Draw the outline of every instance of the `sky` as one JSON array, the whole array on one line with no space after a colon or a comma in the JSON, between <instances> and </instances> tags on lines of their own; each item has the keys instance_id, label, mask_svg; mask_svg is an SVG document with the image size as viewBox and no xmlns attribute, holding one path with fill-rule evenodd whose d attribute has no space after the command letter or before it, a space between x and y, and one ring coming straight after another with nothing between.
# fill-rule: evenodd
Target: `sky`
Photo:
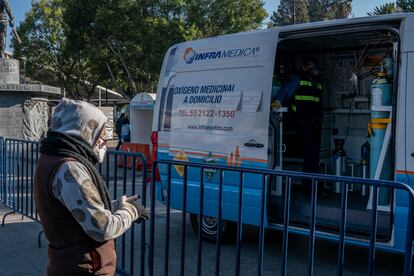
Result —
<instances>
[{"instance_id":1,"label":"sky","mask_svg":"<svg viewBox=\"0 0 414 276\"><path fill-rule=\"evenodd\" d=\"M24 20L25 13L30 9L31 5L31 0L9 0L9 4L12 10L13 15L15 19L15 22L16 26L22 21ZM7 50L11 52L10 45L10 34L8 34L7 41Z\"/></svg>"},{"instance_id":2,"label":"sky","mask_svg":"<svg viewBox=\"0 0 414 276\"><path fill-rule=\"evenodd\" d=\"M376 6L391 2L396 2L393 0L353 0L353 16L357 17L366 16L367 12L372 11ZM15 18L16 26L23 20L26 12L30 9L31 5L31 0L8 0L11 7L13 14ZM270 16L277 8L281 0L264 0L266 10ZM10 35L8 35L7 49L10 51Z\"/></svg>"}]
</instances>

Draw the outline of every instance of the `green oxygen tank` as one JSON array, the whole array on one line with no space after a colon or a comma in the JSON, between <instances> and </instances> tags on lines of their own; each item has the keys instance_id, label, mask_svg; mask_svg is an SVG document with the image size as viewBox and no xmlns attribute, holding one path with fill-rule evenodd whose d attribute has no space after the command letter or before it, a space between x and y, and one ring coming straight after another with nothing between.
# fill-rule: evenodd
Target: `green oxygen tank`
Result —
<instances>
[{"instance_id":1,"label":"green oxygen tank","mask_svg":"<svg viewBox=\"0 0 414 276\"><path fill-rule=\"evenodd\" d=\"M371 133L370 142L370 153L369 174L371 178L374 178L379 164L379 160L385 137L386 131L388 124L391 124L389 111L379 111L377 110L392 105L392 84L388 82L385 67L382 67L381 71L373 81L371 87L371 104L372 106L370 128ZM385 157L383 166L379 178L385 180L392 180L393 178L391 153L390 148L388 148ZM381 187L379 191L379 205L388 205L390 202L390 189L388 188Z\"/></svg>"}]
</instances>

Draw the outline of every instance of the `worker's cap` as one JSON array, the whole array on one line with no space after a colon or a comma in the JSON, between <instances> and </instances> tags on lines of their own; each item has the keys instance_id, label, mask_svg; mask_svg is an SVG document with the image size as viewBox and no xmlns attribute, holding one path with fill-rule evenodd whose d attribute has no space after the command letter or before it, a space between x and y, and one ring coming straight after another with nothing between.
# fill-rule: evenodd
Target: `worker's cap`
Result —
<instances>
[{"instance_id":1,"label":"worker's cap","mask_svg":"<svg viewBox=\"0 0 414 276\"><path fill-rule=\"evenodd\" d=\"M319 63L318 62L316 58L317 57L311 56L308 56L304 57L303 61L303 65L307 66L311 64L315 66Z\"/></svg>"}]
</instances>

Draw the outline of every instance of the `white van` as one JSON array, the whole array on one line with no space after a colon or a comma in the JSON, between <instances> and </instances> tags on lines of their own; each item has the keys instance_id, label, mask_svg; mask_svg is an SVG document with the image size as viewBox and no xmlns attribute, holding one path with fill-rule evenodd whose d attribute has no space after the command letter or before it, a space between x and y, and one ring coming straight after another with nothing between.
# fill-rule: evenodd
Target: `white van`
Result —
<instances>
[{"instance_id":1,"label":"white van","mask_svg":"<svg viewBox=\"0 0 414 276\"><path fill-rule=\"evenodd\" d=\"M298 150L303 142L297 140L295 120L289 105L272 110L272 92L283 86L299 69L304 57L311 55L317 59L323 82L322 102L323 106L323 121L321 131L320 173L393 180L414 184L414 100L414 14L395 14L383 16L349 19L289 26L191 41L174 45L167 51L161 71L154 114L152 142L158 159L223 164L231 166L266 168L301 171L303 167L303 154ZM407 215L407 198L391 190L383 190L378 222L378 238L383 244L382 249L397 252L403 252L406 227L403 223ZM362 241L369 241L370 193L366 187L350 186L348 208L348 232ZM334 183L319 183L327 196L318 201L318 228L327 233L337 233L340 204L340 196ZM209 213L217 201L217 177L215 169L204 172L206 204L203 230L204 238L213 239L216 234L214 212ZM278 229L283 219L283 198L282 179L273 179L267 200L266 227ZM246 180L243 196L243 223L259 224L260 187L253 177ZM238 178L226 173L223 180L223 219L229 220L223 230L231 231L231 221L236 221ZM299 229L306 229L309 221L309 194L299 183L294 183L292 197L292 222ZM194 214L198 212L200 174L190 170L188 176L187 212ZM171 203L173 208L181 209L183 168L176 165L172 171ZM389 104L381 103L381 87L374 86L380 66L388 66ZM344 153L340 169L336 168L332 156L335 146L334 139L342 139ZM367 138L376 160L364 160L362 151L366 150L367 132L379 131L382 139ZM157 186L158 197L161 201L165 197L166 166L159 166L161 179ZM190 215L194 227L199 220L196 215ZM374 118L375 112L380 113L382 117Z\"/></svg>"}]
</instances>

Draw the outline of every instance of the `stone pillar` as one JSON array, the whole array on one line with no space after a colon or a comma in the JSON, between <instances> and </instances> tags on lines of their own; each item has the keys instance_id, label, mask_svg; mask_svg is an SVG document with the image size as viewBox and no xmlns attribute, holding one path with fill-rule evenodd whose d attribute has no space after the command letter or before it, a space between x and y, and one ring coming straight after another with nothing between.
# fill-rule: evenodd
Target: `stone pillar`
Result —
<instances>
[{"instance_id":1,"label":"stone pillar","mask_svg":"<svg viewBox=\"0 0 414 276\"><path fill-rule=\"evenodd\" d=\"M20 76L19 72L20 68L20 64L18 60L14 59L0 59L0 84L19 84L20 82Z\"/></svg>"}]
</instances>

